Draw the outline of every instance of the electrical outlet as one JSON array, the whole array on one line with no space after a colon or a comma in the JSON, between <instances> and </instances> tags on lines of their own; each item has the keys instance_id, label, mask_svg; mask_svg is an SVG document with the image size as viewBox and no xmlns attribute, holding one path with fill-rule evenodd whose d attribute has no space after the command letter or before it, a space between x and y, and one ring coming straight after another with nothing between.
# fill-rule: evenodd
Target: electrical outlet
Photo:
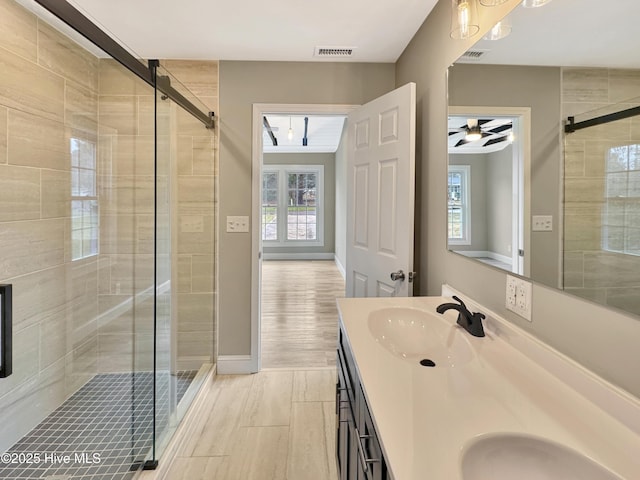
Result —
<instances>
[{"instance_id":1,"label":"electrical outlet","mask_svg":"<svg viewBox=\"0 0 640 480\"><path fill-rule=\"evenodd\" d=\"M515 309L516 303L516 284L517 278L511 276L507 276L506 293L506 307L511 310Z\"/></svg>"},{"instance_id":2,"label":"electrical outlet","mask_svg":"<svg viewBox=\"0 0 640 480\"><path fill-rule=\"evenodd\" d=\"M227 224L226 231L229 233L242 233L249 232L249 216L226 216Z\"/></svg>"},{"instance_id":3,"label":"electrical outlet","mask_svg":"<svg viewBox=\"0 0 640 480\"><path fill-rule=\"evenodd\" d=\"M553 219L552 215L533 215L532 218L532 231L553 231Z\"/></svg>"},{"instance_id":4,"label":"electrical outlet","mask_svg":"<svg viewBox=\"0 0 640 480\"><path fill-rule=\"evenodd\" d=\"M514 312L529 321L531 321L531 308L532 286L531 282L515 277L507 275L506 298L505 305L507 309Z\"/></svg>"}]
</instances>

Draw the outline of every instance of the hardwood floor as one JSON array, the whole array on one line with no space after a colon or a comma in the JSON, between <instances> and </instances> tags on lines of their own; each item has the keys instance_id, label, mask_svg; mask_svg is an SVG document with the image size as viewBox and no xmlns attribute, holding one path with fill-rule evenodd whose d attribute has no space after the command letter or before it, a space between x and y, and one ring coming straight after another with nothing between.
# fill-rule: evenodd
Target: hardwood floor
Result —
<instances>
[{"instance_id":1,"label":"hardwood floor","mask_svg":"<svg viewBox=\"0 0 640 480\"><path fill-rule=\"evenodd\" d=\"M338 325L337 318L336 297L344 297L344 281L333 261L264 261L262 271L262 318L261 322L262 348L262 368L295 368L323 367L335 365Z\"/></svg>"},{"instance_id":2,"label":"hardwood floor","mask_svg":"<svg viewBox=\"0 0 640 480\"><path fill-rule=\"evenodd\" d=\"M219 375L207 391L207 412L196 432L180 450L166 478L179 480L337 480L335 453L335 368L309 370L266 370L254 375Z\"/></svg>"}]
</instances>

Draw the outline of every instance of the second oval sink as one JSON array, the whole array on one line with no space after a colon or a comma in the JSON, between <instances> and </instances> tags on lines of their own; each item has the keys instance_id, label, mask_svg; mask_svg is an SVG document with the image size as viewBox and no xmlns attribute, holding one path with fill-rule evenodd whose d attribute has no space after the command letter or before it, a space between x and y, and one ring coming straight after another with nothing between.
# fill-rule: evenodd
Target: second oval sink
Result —
<instances>
[{"instance_id":1,"label":"second oval sink","mask_svg":"<svg viewBox=\"0 0 640 480\"><path fill-rule=\"evenodd\" d=\"M474 355L471 347L464 335L468 335L456 325L449 323L435 315L415 308L399 307L393 307L373 311L368 318L369 331L379 344L396 356L416 363L424 359L432 360L437 367L454 367L466 363L472 359Z\"/></svg>"},{"instance_id":2,"label":"second oval sink","mask_svg":"<svg viewBox=\"0 0 640 480\"><path fill-rule=\"evenodd\" d=\"M461 467L463 480L516 480L622 480L618 476L592 460L569 448L546 439L524 434L505 433L503 434L491 434L474 439L463 449Z\"/></svg>"}]
</instances>

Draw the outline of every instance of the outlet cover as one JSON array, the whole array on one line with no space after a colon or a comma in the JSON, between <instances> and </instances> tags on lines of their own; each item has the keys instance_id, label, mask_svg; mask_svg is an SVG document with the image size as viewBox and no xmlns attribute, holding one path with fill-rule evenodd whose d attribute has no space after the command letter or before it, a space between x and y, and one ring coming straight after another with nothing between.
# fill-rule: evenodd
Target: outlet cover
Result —
<instances>
[{"instance_id":1,"label":"outlet cover","mask_svg":"<svg viewBox=\"0 0 640 480\"><path fill-rule=\"evenodd\" d=\"M249 216L227 216L226 229L227 233L244 233L249 232Z\"/></svg>"},{"instance_id":2,"label":"outlet cover","mask_svg":"<svg viewBox=\"0 0 640 480\"><path fill-rule=\"evenodd\" d=\"M531 282L515 277L507 275L506 299L505 304L506 308L529 321L532 321L531 309L532 297L532 286Z\"/></svg>"},{"instance_id":3,"label":"outlet cover","mask_svg":"<svg viewBox=\"0 0 640 480\"><path fill-rule=\"evenodd\" d=\"M553 219L552 215L532 215L532 231L553 231Z\"/></svg>"}]
</instances>

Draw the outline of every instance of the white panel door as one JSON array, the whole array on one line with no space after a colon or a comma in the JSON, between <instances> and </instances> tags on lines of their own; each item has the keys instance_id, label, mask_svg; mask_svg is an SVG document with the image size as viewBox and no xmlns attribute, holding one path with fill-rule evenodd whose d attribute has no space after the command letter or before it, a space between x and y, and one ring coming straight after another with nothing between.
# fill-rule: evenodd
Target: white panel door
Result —
<instances>
[{"instance_id":1,"label":"white panel door","mask_svg":"<svg viewBox=\"0 0 640 480\"><path fill-rule=\"evenodd\" d=\"M414 228L415 157L415 83L410 83L362 106L350 114L347 121L348 135L348 167L346 281L346 297L412 296L412 286L409 273L413 272ZM390 274L401 271L404 275L393 281Z\"/></svg>"}]
</instances>

